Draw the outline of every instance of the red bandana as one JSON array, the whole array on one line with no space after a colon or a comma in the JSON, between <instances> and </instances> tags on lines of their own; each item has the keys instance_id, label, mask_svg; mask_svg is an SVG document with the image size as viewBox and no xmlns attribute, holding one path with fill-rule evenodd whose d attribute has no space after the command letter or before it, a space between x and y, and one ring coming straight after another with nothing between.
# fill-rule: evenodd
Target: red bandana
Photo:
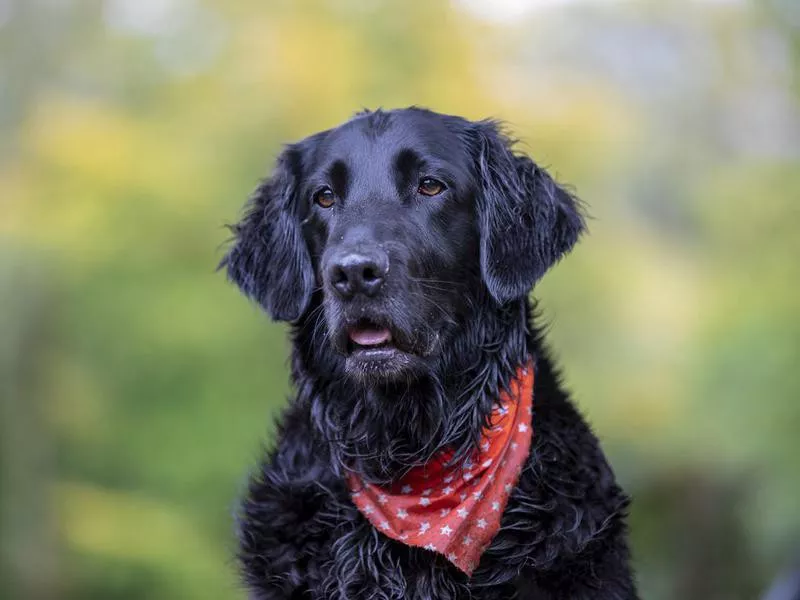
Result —
<instances>
[{"instance_id":1,"label":"red bandana","mask_svg":"<svg viewBox=\"0 0 800 600\"><path fill-rule=\"evenodd\" d=\"M441 553L459 569L469 575L474 571L482 554L498 531L505 506L528 456L532 433L533 367L529 364L520 368L508 391L502 393L492 415L490 427L484 430L479 453L461 467L445 468L452 452L442 451L427 464L413 469L405 477L386 488L363 482L352 474L348 480L352 499L362 514L382 533L407 545L421 547Z\"/></svg>"}]
</instances>

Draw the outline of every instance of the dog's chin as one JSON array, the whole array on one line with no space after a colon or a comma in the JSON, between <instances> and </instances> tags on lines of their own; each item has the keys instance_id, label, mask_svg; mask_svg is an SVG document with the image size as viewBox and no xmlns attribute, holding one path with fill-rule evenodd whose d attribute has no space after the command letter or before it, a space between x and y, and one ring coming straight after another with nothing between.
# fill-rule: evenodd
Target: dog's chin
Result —
<instances>
[{"instance_id":1,"label":"dog's chin","mask_svg":"<svg viewBox=\"0 0 800 600\"><path fill-rule=\"evenodd\" d=\"M365 385L376 385L414 379L422 375L425 371L425 361L416 355L394 348L396 347L388 347L355 349L346 356L345 367L347 375Z\"/></svg>"}]
</instances>

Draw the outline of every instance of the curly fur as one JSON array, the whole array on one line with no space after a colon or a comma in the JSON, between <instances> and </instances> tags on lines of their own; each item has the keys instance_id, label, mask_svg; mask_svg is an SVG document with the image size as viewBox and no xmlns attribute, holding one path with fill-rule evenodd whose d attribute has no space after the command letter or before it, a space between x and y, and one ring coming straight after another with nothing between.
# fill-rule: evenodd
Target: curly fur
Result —
<instances>
[{"instance_id":1,"label":"curly fur","mask_svg":"<svg viewBox=\"0 0 800 600\"><path fill-rule=\"evenodd\" d=\"M572 247L584 227L577 201L528 158L512 153L510 141L491 120L475 123L418 109L361 113L342 128L316 135L284 151L271 178L256 190L244 220L234 228L236 242L222 263L231 279L275 318L292 322L292 379L296 393L280 420L276 441L254 474L238 515L239 559L244 581L253 599L303 598L358 599L636 599L624 526L628 499L617 484L596 439L562 389L537 328L527 293L544 272ZM333 304L320 265L339 238L332 221L323 222L310 205L305 180L340 137L354 130L367 137L344 138L350 147L367 138L378 144L395 129L406 139L426 135L465 160L452 189L471 201L451 205L451 229L426 228L420 239L395 239L392 258L401 266L400 285L381 308L411 347L425 348L417 365L410 365L402 377L353 376L333 333L348 308ZM527 356L533 357L536 370L533 423L535 432L529 457L502 518L501 528L470 579L437 553L403 545L377 532L352 504L343 478L350 470L375 483L391 481L446 446L456 450L453 462L461 462L476 446L498 395Z\"/></svg>"}]
</instances>

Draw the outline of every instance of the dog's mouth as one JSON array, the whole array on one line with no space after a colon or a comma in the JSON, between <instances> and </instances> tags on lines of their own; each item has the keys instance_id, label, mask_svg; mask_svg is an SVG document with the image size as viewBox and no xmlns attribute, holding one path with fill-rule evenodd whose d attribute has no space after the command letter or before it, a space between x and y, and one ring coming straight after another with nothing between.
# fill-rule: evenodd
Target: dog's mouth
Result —
<instances>
[{"instance_id":1,"label":"dog's mouth","mask_svg":"<svg viewBox=\"0 0 800 600\"><path fill-rule=\"evenodd\" d=\"M337 337L337 346L345 357L345 372L363 382L389 381L399 377L407 378L412 375L425 372L424 357L417 351L412 338L401 328L394 325L381 315L373 315L348 322Z\"/></svg>"},{"instance_id":2,"label":"dog's mouth","mask_svg":"<svg viewBox=\"0 0 800 600\"><path fill-rule=\"evenodd\" d=\"M384 358L397 351L390 328L365 319L363 319L347 329L347 335L348 341L347 345L348 355L357 355L366 359L375 359Z\"/></svg>"}]
</instances>

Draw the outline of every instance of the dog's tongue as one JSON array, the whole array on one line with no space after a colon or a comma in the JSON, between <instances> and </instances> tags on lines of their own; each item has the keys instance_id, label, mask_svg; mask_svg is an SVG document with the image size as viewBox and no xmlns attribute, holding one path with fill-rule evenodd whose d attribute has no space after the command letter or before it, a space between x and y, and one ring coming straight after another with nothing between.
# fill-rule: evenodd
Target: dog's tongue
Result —
<instances>
[{"instance_id":1,"label":"dog's tongue","mask_svg":"<svg viewBox=\"0 0 800 600\"><path fill-rule=\"evenodd\" d=\"M351 329L349 333L350 339L356 344L362 346L376 346L391 340L391 335L388 329L384 328L377 328L361 327Z\"/></svg>"}]
</instances>

